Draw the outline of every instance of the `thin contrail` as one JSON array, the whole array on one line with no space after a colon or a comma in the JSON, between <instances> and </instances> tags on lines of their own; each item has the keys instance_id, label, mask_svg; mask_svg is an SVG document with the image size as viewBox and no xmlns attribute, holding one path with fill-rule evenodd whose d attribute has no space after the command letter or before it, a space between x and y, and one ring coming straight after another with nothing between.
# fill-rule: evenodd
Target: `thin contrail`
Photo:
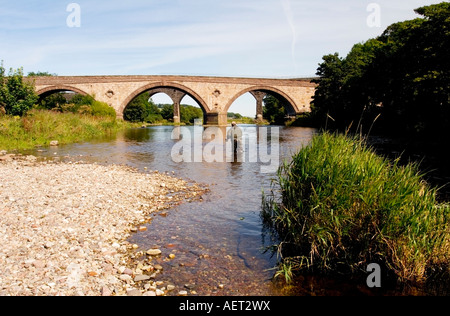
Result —
<instances>
[{"instance_id":1,"label":"thin contrail","mask_svg":"<svg viewBox=\"0 0 450 316\"><path fill-rule=\"evenodd\" d=\"M297 68L295 56L295 52L297 39L296 28L294 22L293 12L291 7L291 3L290 0L280 0L289 25L292 31L292 45L291 52L294 65L295 68Z\"/></svg>"}]
</instances>

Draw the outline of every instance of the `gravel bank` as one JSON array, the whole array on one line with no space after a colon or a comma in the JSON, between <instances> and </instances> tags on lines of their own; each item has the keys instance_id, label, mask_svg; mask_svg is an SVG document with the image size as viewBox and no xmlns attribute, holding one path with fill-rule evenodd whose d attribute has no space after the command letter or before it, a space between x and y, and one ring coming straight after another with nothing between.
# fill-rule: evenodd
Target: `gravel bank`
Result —
<instances>
[{"instance_id":1,"label":"gravel bank","mask_svg":"<svg viewBox=\"0 0 450 316\"><path fill-rule=\"evenodd\" d=\"M168 208L175 203L180 203L186 199L201 195L205 191L201 187L157 172L144 174L123 166L68 163L37 163L33 156L19 158L12 156L4 157L0 161L0 295L40 296L67 295L163 295L174 288L170 285L164 285L156 280L159 269L151 264L151 256L137 264L132 262L137 247L129 244L126 239L146 221L151 213Z\"/></svg>"}]
</instances>

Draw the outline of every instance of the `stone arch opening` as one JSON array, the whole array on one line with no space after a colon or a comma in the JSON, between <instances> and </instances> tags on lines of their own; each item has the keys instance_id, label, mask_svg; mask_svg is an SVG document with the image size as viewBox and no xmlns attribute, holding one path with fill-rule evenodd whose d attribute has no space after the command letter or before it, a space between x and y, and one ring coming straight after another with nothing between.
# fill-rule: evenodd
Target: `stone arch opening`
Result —
<instances>
[{"instance_id":1,"label":"stone arch opening","mask_svg":"<svg viewBox=\"0 0 450 316\"><path fill-rule=\"evenodd\" d=\"M235 100L231 105L227 112L228 124L230 121L247 122L251 122L257 117L257 113L255 103L255 97L249 92L242 95Z\"/></svg>"},{"instance_id":2,"label":"stone arch opening","mask_svg":"<svg viewBox=\"0 0 450 316\"><path fill-rule=\"evenodd\" d=\"M62 110L62 106L69 104L75 96L79 95L84 96L88 96L88 93L82 90L69 86L60 85L54 86L47 87L36 92L39 97L38 101L38 105L43 108L51 110L56 109Z\"/></svg>"},{"instance_id":3,"label":"stone arch opening","mask_svg":"<svg viewBox=\"0 0 450 316\"><path fill-rule=\"evenodd\" d=\"M164 119L178 123L186 124L190 125L195 123L196 119L202 120L204 117L204 112L200 105L191 97L183 92L172 89L158 89L147 91L149 98L158 108Z\"/></svg>"},{"instance_id":4,"label":"stone arch opening","mask_svg":"<svg viewBox=\"0 0 450 316\"><path fill-rule=\"evenodd\" d=\"M182 85L175 83L168 83L160 82L146 85L136 90L128 96L119 109L119 113L123 113L125 109L130 103L133 100L138 96L144 93L148 92L150 97L158 93L164 93L168 95L172 100L174 105L174 120L177 124L180 117L180 109L179 109L181 101L187 96L193 99L199 106L203 113L204 120L207 112L209 112L209 108L205 101L194 91Z\"/></svg>"},{"instance_id":5,"label":"stone arch opening","mask_svg":"<svg viewBox=\"0 0 450 316\"><path fill-rule=\"evenodd\" d=\"M59 86L52 86L44 88L36 92L37 94L40 98L44 98L55 93L66 92L70 92L83 95L87 95L89 94L80 89L74 87L61 85L57 85Z\"/></svg>"},{"instance_id":6,"label":"stone arch opening","mask_svg":"<svg viewBox=\"0 0 450 316\"><path fill-rule=\"evenodd\" d=\"M225 108L227 112L236 100L244 95L249 93L253 96L256 101L256 119L261 122L264 118L264 104L268 97L273 97L279 100L280 104L285 110L285 114L286 118L290 116L295 116L298 111L295 103L288 95L281 91L275 88L264 86L254 86L246 89L240 92L233 97L229 102Z\"/></svg>"}]
</instances>

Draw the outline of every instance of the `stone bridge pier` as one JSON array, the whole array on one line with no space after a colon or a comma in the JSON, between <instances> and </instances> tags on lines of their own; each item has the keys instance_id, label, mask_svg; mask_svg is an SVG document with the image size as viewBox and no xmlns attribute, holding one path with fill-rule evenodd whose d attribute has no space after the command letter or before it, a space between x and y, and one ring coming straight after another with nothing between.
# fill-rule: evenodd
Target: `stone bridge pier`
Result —
<instances>
[{"instance_id":1,"label":"stone bridge pier","mask_svg":"<svg viewBox=\"0 0 450 316\"><path fill-rule=\"evenodd\" d=\"M263 119L263 100L266 95L270 94L284 101L289 115L295 115L310 111L310 103L314 94L316 85L310 82L310 79L268 79L246 78L211 77L173 76L84 76L68 77L56 76L54 77L35 77L26 79L34 82L37 94L43 97L52 93L63 91L71 91L85 95L91 95L97 100L107 103L114 108L119 118L123 118L123 114L126 107L134 98L143 93L147 93L152 96L158 93L165 93L171 98L174 105L174 123L180 123L180 105L183 98L188 95L197 102L204 113L204 125L221 126L227 126L227 111L239 97L247 93L251 93L255 97L258 121Z\"/></svg>"}]
</instances>

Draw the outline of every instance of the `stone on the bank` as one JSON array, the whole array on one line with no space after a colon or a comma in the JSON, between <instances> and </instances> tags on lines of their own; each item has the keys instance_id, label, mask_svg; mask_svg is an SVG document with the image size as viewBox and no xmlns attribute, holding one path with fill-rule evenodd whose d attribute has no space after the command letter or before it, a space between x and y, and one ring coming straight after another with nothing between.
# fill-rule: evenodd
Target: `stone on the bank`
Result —
<instances>
[{"instance_id":1,"label":"stone on the bank","mask_svg":"<svg viewBox=\"0 0 450 316\"><path fill-rule=\"evenodd\" d=\"M167 290L169 291L173 291L175 288L175 286L173 285L167 285Z\"/></svg>"},{"instance_id":2,"label":"stone on the bank","mask_svg":"<svg viewBox=\"0 0 450 316\"><path fill-rule=\"evenodd\" d=\"M133 280L132 279L132 277L131 276L126 274L121 274L123 275L120 275L119 279L126 282L129 281Z\"/></svg>"},{"instance_id":3,"label":"stone on the bank","mask_svg":"<svg viewBox=\"0 0 450 316\"><path fill-rule=\"evenodd\" d=\"M165 294L164 291L160 290L161 289L156 289L156 296L163 296Z\"/></svg>"},{"instance_id":4,"label":"stone on the bank","mask_svg":"<svg viewBox=\"0 0 450 316\"><path fill-rule=\"evenodd\" d=\"M55 141L51 141L50 144L50 146L55 147L59 146L59 141L53 140Z\"/></svg>"},{"instance_id":5,"label":"stone on the bank","mask_svg":"<svg viewBox=\"0 0 450 316\"><path fill-rule=\"evenodd\" d=\"M101 291L101 295L105 297L107 297L112 296L112 292L113 293L109 287L105 286L103 287L102 287Z\"/></svg>"},{"instance_id":6,"label":"stone on the bank","mask_svg":"<svg viewBox=\"0 0 450 316\"><path fill-rule=\"evenodd\" d=\"M127 296L142 296L142 294L140 290L136 289L132 289L128 291L127 292Z\"/></svg>"},{"instance_id":7,"label":"stone on the bank","mask_svg":"<svg viewBox=\"0 0 450 316\"><path fill-rule=\"evenodd\" d=\"M136 275L134 279L135 282L139 282L146 281L151 279L150 276L146 275Z\"/></svg>"},{"instance_id":8,"label":"stone on the bank","mask_svg":"<svg viewBox=\"0 0 450 316\"><path fill-rule=\"evenodd\" d=\"M162 251L158 249L151 249L147 251L147 255L152 256L156 256L161 255Z\"/></svg>"}]
</instances>

